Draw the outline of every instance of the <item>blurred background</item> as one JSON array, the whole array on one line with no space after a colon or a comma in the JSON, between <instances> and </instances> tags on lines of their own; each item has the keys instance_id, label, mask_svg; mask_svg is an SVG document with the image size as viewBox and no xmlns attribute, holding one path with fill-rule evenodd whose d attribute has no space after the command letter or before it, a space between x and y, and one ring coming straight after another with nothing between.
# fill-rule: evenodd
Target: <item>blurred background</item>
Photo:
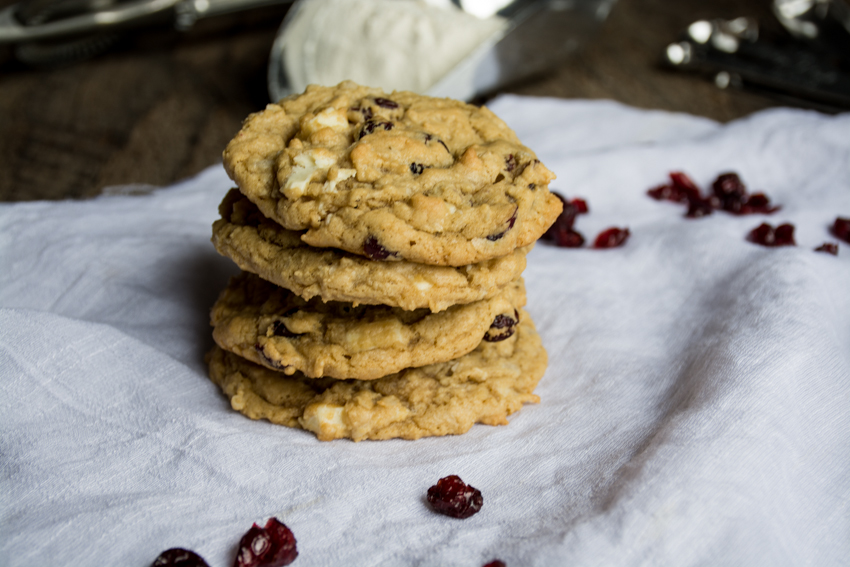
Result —
<instances>
[{"instance_id":1,"label":"blurred background","mask_svg":"<svg viewBox=\"0 0 850 567\"><path fill-rule=\"evenodd\" d=\"M221 151L249 113L259 110L310 74L292 67L324 53L325 61L339 62L346 53L355 60L360 56L344 44L315 47L317 29L324 39L337 36L329 31L361 13L317 23L274 43L284 18L296 29L295 11L307 4L276 3L201 18L209 0L187 0L174 9L174 0L150 0L149 9L171 6L139 23L118 30L25 40L8 36L76 16L109 0L32 0L22 3L0 0L7 38L0 45L0 201L92 197L108 186L131 185L143 192L148 185L169 185L220 161ZM789 91L767 81L753 81L739 60L729 59L740 44L752 52L768 40L787 46L792 38L779 20L771 0L577 0L546 1L547 12L528 15L528 5L496 0L502 19L476 37L464 50L468 70L437 85L421 72L417 76L429 89L482 103L502 93L567 98L610 99L641 108L685 112L725 122L771 106L802 106L830 113L845 109L846 59L812 55L811 60L833 64L839 76L819 68L813 82L824 80L834 89L824 97ZM397 26L401 18L363 18L362 25L381 35L380 25ZM410 20L419 34L449 33L451 22L435 25L436 32L419 29L417 20ZM479 2L456 2L469 13L483 5ZM387 61L399 51L381 42ZM447 44L439 37L430 37L438 46ZM401 30L399 42L413 32ZM364 49L380 43L374 38Z\"/></svg>"}]
</instances>

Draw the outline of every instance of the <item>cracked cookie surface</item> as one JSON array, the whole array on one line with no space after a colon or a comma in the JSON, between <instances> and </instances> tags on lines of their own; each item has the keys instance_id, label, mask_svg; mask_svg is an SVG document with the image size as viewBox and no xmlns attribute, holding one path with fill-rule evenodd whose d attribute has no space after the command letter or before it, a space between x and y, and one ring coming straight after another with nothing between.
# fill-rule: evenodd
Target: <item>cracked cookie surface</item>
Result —
<instances>
[{"instance_id":1,"label":"cracked cookie surface","mask_svg":"<svg viewBox=\"0 0 850 567\"><path fill-rule=\"evenodd\" d=\"M371 380L408 368L449 360L470 352L483 340L500 342L513 334L518 310L527 302L522 279L516 280L494 297L463 305L456 305L435 314L426 308L411 311L380 305L354 305L341 302L324 302L317 298L306 301L285 289L265 281L253 274L245 272L233 278L212 308L213 338L219 346L261 365L290 374L299 371L312 378L326 377ZM505 319L510 321L507 327L500 324Z\"/></svg>"},{"instance_id":2,"label":"cracked cookie surface","mask_svg":"<svg viewBox=\"0 0 850 567\"><path fill-rule=\"evenodd\" d=\"M231 406L251 419L265 419L273 423L312 431L321 440L348 438L355 440L401 438L408 439L465 433L473 424L506 425L507 416L517 411L526 403L537 403L540 399L532 392L545 372L547 356L530 317L523 311L517 333L502 342L483 342L473 351L455 360L402 371L373 381L312 379L300 375L288 376L252 363L217 347L208 356L210 377L230 400Z\"/></svg>"},{"instance_id":3,"label":"cracked cookie surface","mask_svg":"<svg viewBox=\"0 0 850 567\"><path fill-rule=\"evenodd\" d=\"M239 133L228 145L223 156L225 169L241 190L268 217L290 230L304 231L301 239L310 246L338 248L376 260L402 260L435 265L461 266L503 256L538 239L559 214L563 205L547 188L554 176L516 136L514 132L489 110L449 99L439 99L407 92L386 93L346 81L335 87L310 86L304 94L287 98L248 117Z\"/></svg>"},{"instance_id":4,"label":"cracked cookie surface","mask_svg":"<svg viewBox=\"0 0 850 567\"><path fill-rule=\"evenodd\" d=\"M225 198L220 207L221 218L214 223L212 240L217 250L234 261L241 269L257 274L264 279L290 290L307 300L317 296L326 301L339 301L357 304L382 304L409 310L427 308L434 312L441 311L453 305L464 304L492 297L520 276L526 265L526 255L529 247L518 249L502 257L461 267L437 266L404 261L394 262L376 262L364 257L335 249L314 248L303 243L298 232L288 230L263 216L252 202L233 189Z\"/></svg>"}]
</instances>

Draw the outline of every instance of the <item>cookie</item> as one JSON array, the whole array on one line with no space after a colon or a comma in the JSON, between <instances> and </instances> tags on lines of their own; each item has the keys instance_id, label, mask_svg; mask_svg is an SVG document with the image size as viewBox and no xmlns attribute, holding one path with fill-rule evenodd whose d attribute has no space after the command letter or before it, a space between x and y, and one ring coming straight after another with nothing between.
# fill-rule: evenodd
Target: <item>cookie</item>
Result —
<instances>
[{"instance_id":1,"label":"cookie","mask_svg":"<svg viewBox=\"0 0 850 567\"><path fill-rule=\"evenodd\" d=\"M265 419L273 423L312 431L322 441L348 437L354 440L400 438L409 439L465 433L473 424L506 425L507 416L519 410L524 403L537 403L540 399L532 392L546 370L547 356L529 316L523 310L516 334L501 342L483 342L473 351L455 360L402 371L373 381L312 379L299 374L288 376L252 363L219 348L214 349L208 356L210 377L228 397L233 408L252 419Z\"/></svg>"},{"instance_id":2,"label":"cookie","mask_svg":"<svg viewBox=\"0 0 850 567\"><path fill-rule=\"evenodd\" d=\"M219 346L257 363L288 374L299 371L311 378L326 377L371 380L403 369L449 360L470 352L484 339L491 341L503 340L514 333L518 309L526 302L525 289L521 279L514 282L493 298L451 307L438 313L423 309L410 311L379 305L362 305L355 307L351 303L324 302L317 298L306 301L294 294L247 272L233 278L212 309L213 338Z\"/></svg>"},{"instance_id":3,"label":"cookie","mask_svg":"<svg viewBox=\"0 0 850 567\"><path fill-rule=\"evenodd\" d=\"M514 132L488 109L449 99L439 99L407 92L388 93L346 82L334 87L310 86L304 94L286 98L249 117L223 153L224 167L240 189L268 217L290 230L305 231L301 238L309 246L338 248L376 260L393 261L403 260L434 265L462 266L500 257L536 241L554 221L562 209L561 201L547 189L554 176L516 136Z\"/></svg>"},{"instance_id":4,"label":"cookie","mask_svg":"<svg viewBox=\"0 0 850 567\"><path fill-rule=\"evenodd\" d=\"M437 312L457 304L464 304L492 297L520 276L526 265L526 255L530 247L518 249L502 257L462 267L435 266L404 261L396 262L376 262L364 257L335 249L314 248L303 243L298 232L288 230L261 215L257 207L235 189L225 197L220 207L221 218L214 223L212 240L219 253L233 260L241 269L255 273L264 279L290 290L306 300L319 296L325 301L339 301L360 304L382 304L409 310L424 308Z\"/></svg>"}]
</instances>

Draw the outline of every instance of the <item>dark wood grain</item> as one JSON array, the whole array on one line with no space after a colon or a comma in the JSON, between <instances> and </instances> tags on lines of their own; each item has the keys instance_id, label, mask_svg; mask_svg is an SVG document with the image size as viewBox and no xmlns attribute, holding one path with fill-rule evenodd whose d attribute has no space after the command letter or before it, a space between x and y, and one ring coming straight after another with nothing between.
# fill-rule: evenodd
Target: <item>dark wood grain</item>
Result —
<instances>
[{"instance_id":1,"label":"dark wood grain","mask_svg":"<svg viewBox=\"0 0 850 567\"><path fill-rule=\"evenodd\" d=\"M55 69L28 69L13 61L6 48L0 55L0 201L91 197L110 185L139 184L168 185L219 161L222 149L238 129L243 117L267 104L266 69L269 49L285 8L273 8L234 20L204 22L188 34L164 31L124 39L114 51L90 61ZM748 15L769 19L767 1L619 0L599 32L585 50L548 75L505 89L513 93L571 98L609 98L640 107L687 112L727 121L776 104L767 98L735 91L720 91L705 79L669 72L658 66L662 49L696 18Z\"/></svg>"}]
</instances>

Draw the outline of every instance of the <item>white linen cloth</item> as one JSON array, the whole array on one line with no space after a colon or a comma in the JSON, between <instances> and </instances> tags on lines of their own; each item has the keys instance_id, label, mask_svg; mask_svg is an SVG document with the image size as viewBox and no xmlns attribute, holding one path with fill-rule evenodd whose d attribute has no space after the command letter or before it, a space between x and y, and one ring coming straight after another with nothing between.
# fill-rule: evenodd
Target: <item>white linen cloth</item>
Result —
<instances>
[{"instance_id":1,"label":"white linen cloth","mask_svg":"<svg viewBox=\"0 0 850 567\"><path fill-rule=\"evenodd\" d=\"M850 117L784 109L768 111L725 125L685 115L637 110L611 103L507 97L491 105L558 176L551 188L587 199L591 210L575 224L589 241L607 226L628 226L632 234L625 247L610 250L534 248L525 275L531 311L549 354L550 365L537 390L542 403L527 406L505 427L476 426L466 435L415 441L318 442L313 434L250 420L235 412L207 377L202 357L211 344L207 311L234 268L208 242L218 203L231 185L220 165L182 183L142 196L104 196L91 201L0 204L0 448L0 563L9 566L148 566L161 551L176 546L194 549L214 567L231 565L238 541L251 524L275 515L295 532L300 554L294 565L450 565L478 567L498 557L510 566L850 565L850 246L841 244L838 258L812 249L833 238L827 229L837 216L850 216ZM722 212L697 220L683 218L685 206L651 200L644 192L682 169L705 188L720 172L737 171L752 192L763 190L783 209L775 215L733 216ZM464 521L437 515L424 502L428 486L453 473L483 492L482 512ZM745 241L747 232L762 222L795 224L798 247L768 249Z\"/></svg>"}]
</instances>

